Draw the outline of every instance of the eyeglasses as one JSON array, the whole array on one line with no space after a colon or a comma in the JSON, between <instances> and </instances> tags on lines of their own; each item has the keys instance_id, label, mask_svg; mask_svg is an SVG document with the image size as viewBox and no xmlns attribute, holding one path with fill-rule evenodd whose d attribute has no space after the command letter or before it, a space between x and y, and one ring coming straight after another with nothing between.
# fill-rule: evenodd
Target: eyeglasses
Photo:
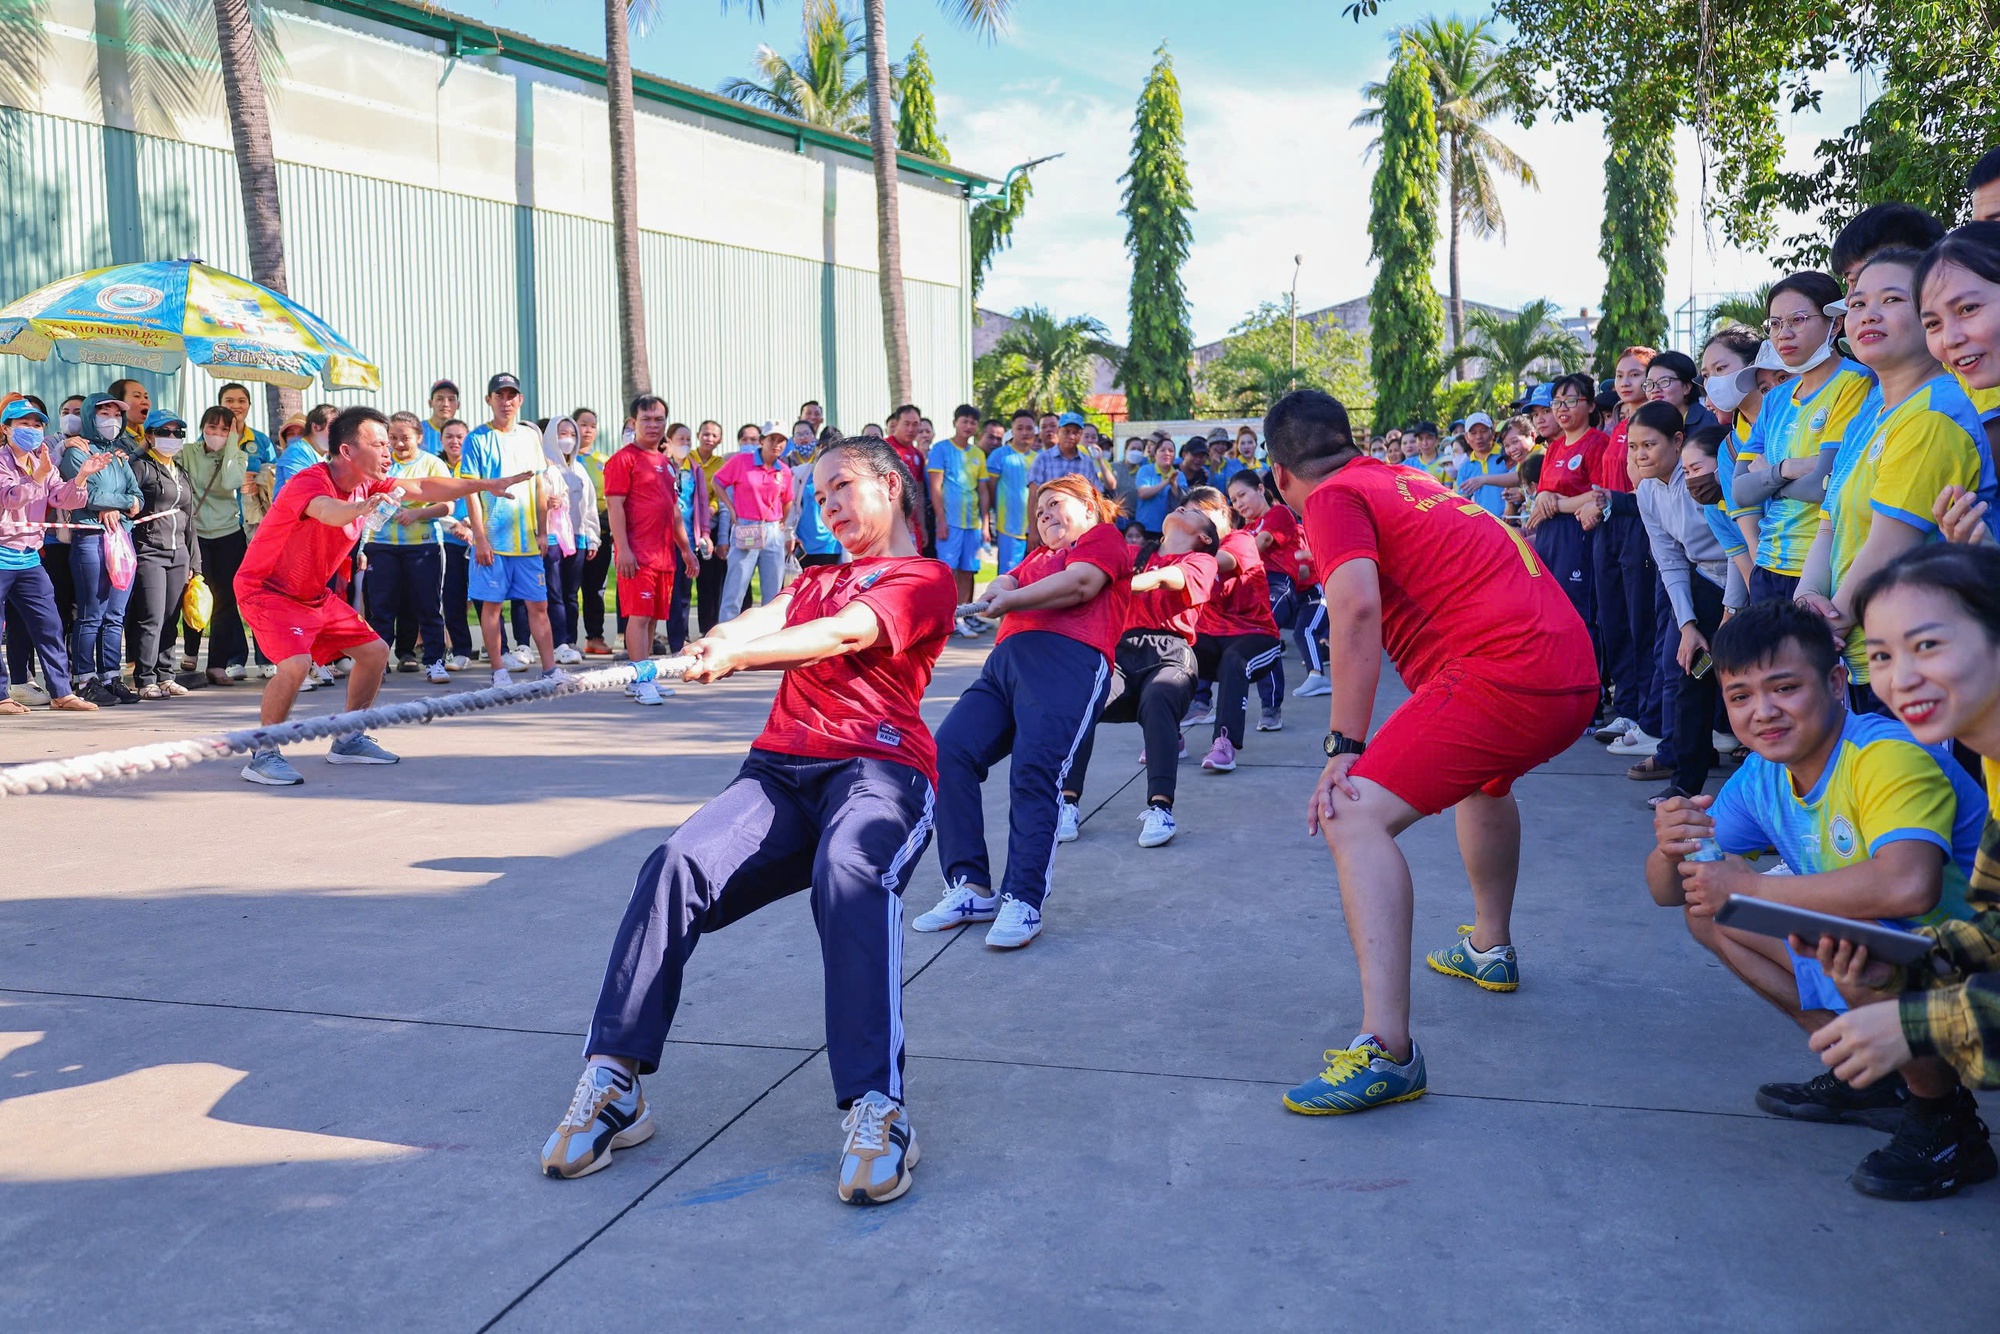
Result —
<instances>
[{"instance_id":1,"label":"eyeglasses","mask_svg":"<svg viewBox=\"0 0 2000 1334\"><path fill-rule=\"evenodd\" d=\"M1763 328L1767 336L1775 336L1781 332L1801 330L1816 320L1827 318L1823 315L1807 313L1788 317L1771 317L1764 322Z\"/></svg>"},{"instance_id":2,"label":"eyeglasses","mask_svg":"<svg viewBox=\"0 0 2000 1334\"><path fill-rule=\"evenodd\" d=\"M1665 393L1675 386L1686 382L1676 376L1668 376L1661 378L1648 378L1643 383L1643 388L1650 393Z\"/></svg>"},{"instance_id":3,"label":"eyeglasses","mask_svg":"<svg viewBox=\"0 0 2000 1334\"><path fill-rule=\"evenodd\" d=\"M1586 400L1573 394L1554 397L1550 406L1558 408L1574 408L1583 405Z\"/></svg>"}]
</instances>

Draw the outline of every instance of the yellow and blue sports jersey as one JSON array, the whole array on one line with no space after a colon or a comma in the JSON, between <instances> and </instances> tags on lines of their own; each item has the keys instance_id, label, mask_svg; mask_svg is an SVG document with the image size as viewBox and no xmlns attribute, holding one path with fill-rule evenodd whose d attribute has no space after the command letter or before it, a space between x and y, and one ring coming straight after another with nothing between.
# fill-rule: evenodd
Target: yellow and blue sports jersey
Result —
<instances>
[{"instance_id":1,"label":"yellow and blue sports jersey","mask_svg":"<svg viewBox=\"0 0 2000 1334\"><path fill-rule=\"evenodd\" d=\"M1748 545L1733 516L1737 513L1733 498L1733 481L1737 444L1748 436L1747 424L1739 418L1733 431L1725 435L1718 448L1717 480L1721 488L1722 498L1719 503L1703 507L1705 521L1729 559L1747 554Z\"/></svg>"},{"instance_id":2,"label":"yellow and blue sports jersey","mask_svg":"<svg viewBox=\"0 0 2000 1334\"><path fill-rule=\"evenodd\" d=\"M485 423L471 432L463 445L462 460L466 474L490 480L526 473L533 474L501 495L482 495L474 499L483 506L487 538L494 554L514 556L543 556L541 520L542 493L540 475L547 463L540 431L530 423L519 422L504 434Z\"/></svg>"},{"instance_id":3,"label":"yellow and blue sports jersey","mask_svg":"<svg viewBox=\"0 0 2000 1334\"><path fill-rule=\"evenodd\" d=\"M1455 489L1456 485L1476 477L1504 474L1513 471L1500 450L1495 447L1483 458L1471 452L1458 466L1451 479L1443 484ZM1496 516L1505 515L1505 490L1498 486L1484 486L1475 491L1467 498Z\"/></svg>"},{"instance_id":4,"label":"yellow and blue sports jersey","mask_svg":"<svg viewBox=\"0 0 2000 1334\"><path fill-rule=\"evenodd\" d=\"M1039 450L1022 451L1014 447L1011 441L991 454L987 462L988 471L995 481L996 527L998 534L1024 541L1027 535L1029 483L1030 472Z\"/></svg>"},{"instance_id":5,"label":"yellow and blue sports jersey","mask_svg":"<svg viewBox=\"0 0 2000 1334\"><path fill-rule=\"evenodd\" d=\"M1832 756L1814 789L1800 796L1786 767L1752 754L1725 784L1711 808L1717 842L1725 852L1748 856L1775 850L1793 874L1805 876L1840 870L1877 854L1885 845L1902 840L1926 841L1945 853L1939 903L1919 919L1885 919L1883 924L1903 928L1969 918L1967 886L1986 816L1986 795L1944 748L1919 745L1899 719L1849 712ZM1809 1008L1846 1008L1814 961L1794 959L1803 1002Z\"/></svg>"},{"instance_id":6,"label":"yellow and blue sports jersey","mask_svg":"<svg viewBox=\"0 0 2000 1334\"><path fill-rule=\"evenodd\" d=\"M436 545L440 539L441 521L433 519L407 523L398 521L383 525L370 542L399 546L419 546ZM450 471L440 458L420 451L409 461L391 461L389 472L390 478L425 478L450 476ZM403 513L417 507L422 502L406 502Z\"/></svg>"},{"instance_id":7,"label":"yellow and blue sports jersey","mask_svg":"<svg viewBox=\"0 0 2000 1334\"><path fill-rule=\"evenodd\" d=\"M1836 593L1879 517L1885 516L1909 525L1931 541L1939 537L1932 510L1937 496L1948 484L1968 488L1992 505L1996 498L1995 465L1981 419L1967 392L1951 374L1940 372L1894 408L1885 408L1878 392L1873 402L1878 410L1865 434L1858 434L1843 446L1829 481L1823 511L1831 526L1830 567ZM1853 679L1867 681L1867 661L1858 627L1849 634L1846 653ZM1999 505L1988 510L1990 521Z\"/></svg>"},{"instance_id":8,"label":"yellow and blue sports jersey","mask_svg":"<svg viewBox=\"0 0 2000 1334\"><path fill-rule=\"evenodd\" d=\"M473 475L467 470L462 452L457 466L446 464L440 456L439 462L443 469L443 475L460 478ZM467 499L462 498L452 503L450 519L460 525L467 522ZM456 535L450 527L445 526L447 521L439 520L442 540L446 544L463 548L469 545Z\"/></svg>"},{"instance_id":9,"label":"yellow and blue sports jersey","mask_svg":"<svg viewBox=\"0 0 2000 1334\"><path fill-rule=\"evenodd\" d=\"M966 530L980 527L982 521L979 485L987 476L986 456L975 446L961 447L947 438L933 443L926 462L928 472L941 478L946 522L951 529Z\"/></svg>"},{"instance_id":10,"label":"yellow and blue sports jersey","mask_svg":"<svg viewBox=\"0 0 2000 1334\"><path fill-rule=\"evenodd\" d=\"M2000 386L1984 389L1973 389L1955 372L1951 372L1966 392L1982 423L2000 416Z\"/></svg>"},{"instance_id":11,"label":"yellow and blue sports jersey","mask_svg":"<svg viewBox=\"0 0 2000 1334\"><path fill-rule=\"evenodd\" d=\"M1824 449L1840 445L1876 384L1873 373L1856 361L1843 359L1832 377L1804 402L1796 400L1798 381L1767 394L1751 432L1738 451L1742 457L1761 460L1773 469L1790 459L1816 460ZM1792 577L1800 574L1819 526L1820 506L1811 502L1774 495L1763 504L1756 561L1760 567Z\"/></svg>"}]
</instances>

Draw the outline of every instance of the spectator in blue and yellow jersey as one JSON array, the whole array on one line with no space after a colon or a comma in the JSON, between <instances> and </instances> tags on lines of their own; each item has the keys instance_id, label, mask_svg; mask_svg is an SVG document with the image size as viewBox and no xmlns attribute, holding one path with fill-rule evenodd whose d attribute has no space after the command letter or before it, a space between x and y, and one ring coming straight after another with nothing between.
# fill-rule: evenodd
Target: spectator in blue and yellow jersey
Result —
<instances>
[{"instance_id":1,"label":"spectator in blue and yellow jersey","mask_svg":"<svg viewBox=\"0 0 2000 1334\"><path fill-rule=\"evenodd\" d=\"M1405 463L1423 470L1442 485L1453 486L1456 482L1456 468L1441 450L1439 429L1435 423L1421 422L1404 435ZM1415 454L1408 453L1412 437L1415 442Z\"/></svg>"},{"instance_id":2,"label":"spectator in blue and yellow jersey","mask_svg":"<svg viewBox=\"0 0 2000 1334\"><path fill-rule=\"evenodd\" d=\"M1834 347L1835 317L1828 309L1840 300L1840 287L1829 274L1809 270L1790 275L1773 286L1767 298L1766 346L1761 349L1757 365L1795 377L1789 384L1767 395L1750 435L1739 450L1731 495L1739 508L1761 508L1751 590L1753 600L1793 596L1813 540L1835 454L1874 392L1874 377L1864 364L1839 356Z\"/></svg>"},{"instance_id":3,"label":"spectator in blue and yellow jersey","mask_svg":"<svg viewBox=\"0 0 2000 1334\"><path fill-rule=\"evenodd\" d=\"M1962 226L1927 254L1917 276L1929 351L1975 395L2000 393L2000 222L1981 221ZM1950 541L1978 543L1994 540L1995 506L1959 488L1949 488L1935 500L1933 511Z\"/></svg>"},{"instance_id":4,"label":"spectator in blue and yellow jersey","mask_svg":"<svg viewBox=\"0 0 2000 1334\"><path fill-rule=\"evenodd\" d=\"M1684 908L1689 932L1744 982L1812 1035L1850 1006L1815 957L1797 954L1784 942L1716 925L1715 914L1731 894L1744 894L1799 908L1908 929L1968 918L1968 886L1986 813L1985 795L1943 748L1921 745L1902 721L1846 709L1846 670L1819 618L1798 604L1775 600L1755 604L1717 630L1711 652L1733 728L1753 752L1716 797L1670 798L1655 811L1656 847L1645 870L1656 903ZM1843 1122L1896 1131L1895 1140L1865 1157L1850 1180L1861 1192L1892 1200L1929 1198L1994 1174L1985 1129L1947 1063L1931 1057L1904 1064L1901 1078L1858 1090L1828 1073L1803 1083L1769 1083L1757 1090L1756 1104L1770 1115L1814 1123ZM1984 1153L1986 1171L1955 1180L1953 1143L1969 1158ZM1763 875L1745 859L1775 852L1790 875ZM1704 838L1714 840L1723 860L1686 860Z\"/></svg>"},{"instance_id":5,"label":"spectator in blue and yellow jersey","mask_svg":"<svg viewBox=\"0 0 2000 1334\"><path fill-rule=\"evenodd\" d=\"M1996 489L1995 466L1982 423L1963 387L1929 352L1917 300L1916 269L1924 257L1911 249L1880 250L1859 269L1847 298L1846 326L1850 345L1880 380L1869 414L1858 422L1852 446L1842 449L1828 487L1818 531L1799 590L1799 600L1824 616L1844 642L1856 709L1875 707L1868 685L1870 665L1852 609L1853 595L1864 579L1910 548L1941 539L1932 506L1947 487L1960 487L1991 503Z\"/></svg>"},{"instance_id":6,"label":"spectator in blue and yellow jersey","mask_svg":"<svg viewBox=\"0 0 2000 1334\"><path fill-rule=\"evenodd\" d=\"M491 376L486 389L490 420L470 433L464 447L464 466L470 476L492 480L529 473L527 479L498 494L476 494L468 499L468 523L472 536L472 563L468 572L468 594L479 603L482 640L493 668L495 684L507 684L510 678L502 660L501 614L506 601L517 600L527 604L529 628L544 676L555 671L554 646L549 619L544 547L548 498L542 477L546 465L541 430L521 418L522 394L518 377L505 372Z\"/></svg>"},{"instance_id":7,"label":"spectator in blue and yellow jersey","mask_svg":"<svg viewBox=\"0 0 2000 1334\"><path fill-rule=\"evenodd\" d=\"M1739 570L1747 586L1755 567L1754 556L1761 511L1756 507L1739 508L1732 492L1738 451L1747 440L1764 401L1768 381L1777 383L1777 375L1754 366L1762 340L1755 332L1741 326L1730 326L1713 333L1701 351L1702 399L1725 429L1718 448L1718 465L1712 477L1690 477L1690 492L1707 510L1710 526L1733 565Z\"/></svg>"},{"instance_id":8,"label":"spectator in blue and yellow jersey","mask_svg":"<svg viewBox=\"0 0 2000 1334\"><path fill-rule=\"evenodd\" d=\"M975 407L963 404L954 409L952 437L931 444L926 458L927 482L935 524L936 556L954 571L961 603L971 603L989 518L982 499L982 484L986 476L986 459L973 442L979 418ZM958 630L968 638L983 633L975 617L962 618Z\"/></svg>"},{"instance_id":9,"label":"spectator in blue and yellow jersey","mask_svg":"<svg viewBox=\"0 0 2000 1334\"><path fill-rule=\"evenodd\" d=\"M434 684L450 683L446 665L448 642L443 619L444 562L440 522L451 517L452 505L446 501L404 505L393 520L375 531L363 548L367 564L365 587L366 616L371 628L387 645L397 643L399 622L407 625L422 653L421 664ZM411 412L398 412L389 419L388 434L391 457L388 474L391 479L444 477L452 475L443 459L423 450L423 423Z\"/></svg>"},{"instance_id":10,"label":"spectator in blue and yellow jersey","mask_svg":"<svg viewBox=\"0 0 2000 1334\"><path fill-rule=\"evenodd\" d=\"M422 451L433 456L441 456L443 452L443 432L449 422L457 418L461 404L461 393L457 385L449 379L439 379L431 386L428 397L428 419L422 423Z\"/></svg>"},{"instance_id":11,"label":"spectator in blue and yellow jersey","mask_svg":"<svg viewBox=\"0 0 2000 1334\"><path fill-rule=\"evenodd\" d=\"M1013 414L1008 441L987 458L997 553L997 573L1010 573L1028 553L1030 475L1040 450L1035 415L1024 410Z\"/></svg>"},{"instance_id":12,"label":"spectator in blue and yellow jersey","mask_svg":"<svg viewBox=\"0 0 2000 1334\"><path fill-rule=\"evenodd\" d=\"M1470 414L1465 423L1467 456L1457 467L1453 482L1459 492L1475 501L1495 516L1504 515L1506 506L1505 489L1513 480L1513 469L1497 446L1494 424L1489 414L1482 411Z\"/></svg>"}]
</instances>

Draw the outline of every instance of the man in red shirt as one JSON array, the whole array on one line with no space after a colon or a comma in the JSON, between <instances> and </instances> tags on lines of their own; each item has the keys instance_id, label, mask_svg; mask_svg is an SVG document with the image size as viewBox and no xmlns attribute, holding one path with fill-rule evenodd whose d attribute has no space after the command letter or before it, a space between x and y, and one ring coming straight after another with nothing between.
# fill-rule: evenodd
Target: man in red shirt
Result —
<instances>
[{"instance_id":1,"label":"man in red shirt","mask_svg":"<svg viewBox=\"0 0 2000 1334\"><path fill-rule=\"evenodd\" d=\"M387 417L372 408L354 407L339 413L331 422L327 460L295 475L273 503L249 545L233 581L239 609L262 651L278 665L262 696L260 722L267 727L285 721L310 668L348 656L354 661L347 682L347 710L365 709L374 701L388 658L388 647L353 607L328 591L334 574L346 568L358 540L378 530L395 511L378 509L378 497L398 494L403 503L450 503L476 493L501 494L530 474L490 481L472 477L388 477L391 460ZM298 785L304 780L275 747L257 751L241 774L247 781L272 786ZM329 764L394 764L398 759L362 733L336 740L327 757Z\"/></svg>"},{"instance_id":2,"label":"man in red shirt","mask_svg":"<svg viewBox=\"0 0 2000 1334\"><path fill-rule=\"evenodd\" d=\"M916 442L923 420L921 409L913 404L904 404L896 409L888 419L888 439L900 459L920 484L916 502L917 513L912 520L912 536L923 555L935 556L935 526L927 487L921 486L927 474L927 460L925 452Z\"/></svg>"},{"instance_id":3,"label":"man in red shirt","mask_svg":"<svg viewBox=\"0 0 2000 1334\"><path fill-rule=\"evenodd\" d=\"M1390 466L1356 450L1344 406L1323 392L1297 391L1282 398L1267 416L1265 432L1275 483L1300 513L1324 593L1330 642L1331 726L1324 748L1329 760L1307 803L1308 829L1322 834L1333 857L1363 985L1363 1028L1347 1050L1332 1051L1326 1071L1289 1092L1285 1106L1306 1114L1338 1114L1414 1098L1427 1088L1423 1060L1408 1032L1412 876L1395 837L1418 819L1455 806L1458 838L1477 910L1472 937L1427 956L1432 968L1504 992L1519 982L1509 929L1519 858L1520 824L1510 784L1581 737L1595 706L1597 677L1590 637L1580 617L1524 539L1492 514L1415 470ZM1367 738L1385 649L1412 695Z\"/></svg>"},{"instance_id":4,"label":"man in red shirt","mask_svg":"<svg viewBox=\"0 0 2000 1334\"><path fill-rule=\"evenodd\" d=\"M630 415L634 425L634 440L614 453L604 466L604 490L614 549L618 608L626 616L625 645L627 659L635 662L651 656L655 621L665 617L672 604L677 551L681 562L692 567L693 557L678 508L677 475L666 452L667 404L656 395L643 394L633 400ZM643 681L632 689L633 698L643 705L663 704L662 692L655 682Z\"/></svg>"}]
</instances>

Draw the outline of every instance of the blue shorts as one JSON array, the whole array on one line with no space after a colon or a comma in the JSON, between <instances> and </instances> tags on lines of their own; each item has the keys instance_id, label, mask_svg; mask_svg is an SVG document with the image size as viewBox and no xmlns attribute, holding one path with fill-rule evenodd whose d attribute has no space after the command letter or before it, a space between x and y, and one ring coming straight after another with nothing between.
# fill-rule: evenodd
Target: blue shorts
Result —
<instances>
[{"instance_id":1,"label":"blue shorts","mask_svg":"<svg viewBox=\"0 0 2000 1334\"><path fill-rule=\"evenodd\" d=\"M936 543L936 557L954 570L975 571L980 567L980 554L983 538L981 530L977 528L954 527Z\"/></svg>"},{"instance_id":2,"label":"blue shorts","mask_svg":"<svg viewBox=\"0 0 2000 1334\"><path fill-rule=\"evenodd\" d=\"M501 602L512 600L531 602L546 602L548 598L544 559L541 555L509 555L495 554L491 566L481 566L475 558L468 563L467 597L478 602Z\"/></svg>"},{"instance_id":3,"label":"blue shorts","mask_svg":"<svg viewBox=\"0 0 2000 1334\"><path fill-rule=\"evenodd\" d=\"M1027 543L1025 538L1017 538L1002 534L997 537L998 558L997 572L1001 574L1008 573L1017 567L1027 554Z\"/></svg>"},{"instance_id":4,"label":"blue shorts","mask_svg":"<svg viewBox=\"0 0 2000 1334\"><path fill-rule=\"evenodd\" d=\"M1831 979L1827 977L1817 959L1800 956L1787 944L1785 948L1791 960L1801 1007L1806 1010L1826 1010L1838 1014L1844 1013L1850 1008Z\"/></svg>"}]
</instances>

